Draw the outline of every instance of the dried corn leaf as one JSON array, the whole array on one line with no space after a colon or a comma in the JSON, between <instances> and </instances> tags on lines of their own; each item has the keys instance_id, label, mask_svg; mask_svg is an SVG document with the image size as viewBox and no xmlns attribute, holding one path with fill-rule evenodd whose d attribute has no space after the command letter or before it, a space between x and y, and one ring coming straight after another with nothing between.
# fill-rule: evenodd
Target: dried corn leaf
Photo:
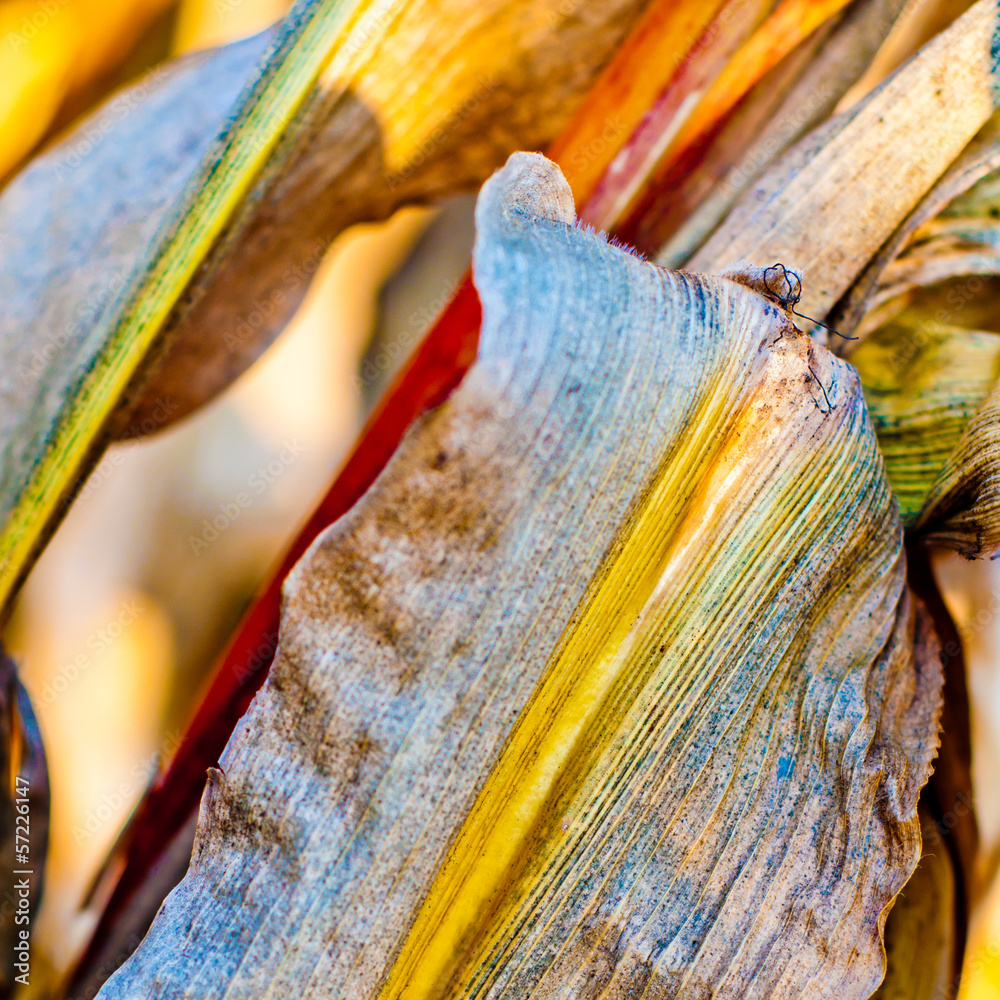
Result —
<instances>
[{"instance_id":1,"label":"dried corn leaf","mask_svg":"<svg viewBox=\"0 0 1000 1000\"><path fill-rule=\"evenodd\" d=\"M981 899L984 887L980 862L980 837L972 775L972 749L969 687L960 633L944 600L932 567L931 549L916 542L907 546L908 580L912 593L922 602L930 617L939 646L944 678L942 693L941 740L930 781L922 795L922 802L931 807L940 834L945 837L953 861L956 902L956 964L961 962L969 919Z\"/></svg>"},{"instance_id":2,"label":"dried corn leaf","mask_svg":"<svg viewBox=\"0 0 1000 1000\"><path fill-rule=\"evenodd\" d=\"M772 19L791 3L802 20L802 0L750 0L726 0L721 4L704 4L699 13L706 17L703 30L679 62L658 59L659 52L632 52L627 46L618 52L604 79L617 87L629 105L636 90L643 100L642 114L622 139L621 148L593 184L581 212L583 219L599 228L609 229L624 221L634 200L643 196L661 158L669 154L692 121L703 121L702 106L717 90L717 84L737 59L743 72L729 79L731 100L735 101L752 84L754 67L748 67L739 56L764 33L773 38ZM629 72L639 63L628 63L636 56L650 56L653 65L661 68L657 75ZM813 8L828 6L824 0L803 0L810 16ZM665 47L669 34L656 44Z\"/></svg>"},{"instance_id":3,"label":"dried corn leaf","mask_svg":"<svg viewBox=\"0 0 1000 1000\"><path fill-rule=\"evenodd\" d=\"M853 92L845 96L845 108L880 84L895 70L908 60L924 45L971 7L974 0L908 0L904 13Z\"/></svg>"},{"instance_id":4,"label":"dried corn leaf","mask_svg":"<svg viewBox=\"0 0 1000 1000\"><path fill-rule=\"evenodd\" d=\"M958 442L934 482L914 529L927 541L956 549L969 558L984 556L995 557L1000 551L1000 474L997 457L1000 452L1000 386L994 385L985 401L965 427Z\"/></svg>"},{"instance_id":5,"label":"dried corn leaf","mask_svg":"<svg viewBox=\"0 0 1000 1000\"><path fill-rule=\"evenodd\" d=\"M706 63L712 66L724 65L724 54L734 38L740 39L774 4L774 0L756 0L743 6L731 0L710 0L700 3L678 3L671 0L652 0L630 34L619 47L572 120L548 150L549 157L562 164L578 203L590 197L634 133L648 119L651 108L667 106L674 111L705 81Z\"/></svg>"},{"instance_id":6,"label":"dried corn leaf","mask_svg":"<svg viewBox=\"0 0 1000 1000\"><path fill-rule=\"evenodd\" d=\"M905 522L926 537L957 549L967 556L996 555L1000 548L1000 481L994 425L999 414L996 390L999 375L996 335L962 328L955 325L997 321L993 306L982 309L983 278L1000 276L1000 196L1000 120L995 115L954 165L886 244L835 312L835 321L864 338L850 356L860 368L877 426L886 396L876 400L869 386L878 383L898 401L900 412L890 418L892 443L883 442L890 478L900 495ZM928 427L927 418L936 406L940 412L937 427ZM885 366L890 354L896 362Z\"/></svg>"},{"instance_id":7,"label":"dried corn leaf","mask_svg":"<svg viewBox=\"0 0 1000 1000\"><path fill-rule=\"evenodd\" d=\"M1000 276L1000 227L996 223L1000 123L994 118L951 170L902 225L843 302L838 321L854 327L863 340L849 355L860 371L893 488L899 497L904 523L926 537L958 549L969 557L1000 552L1000 470L997 458L998 379L1000 375L1000 338L995 333L971 330L955 324L976 321L983 276ZM995 321L995 309L987 307L987 318Z\"/></svg>"},{"instance_id":8,"label":"dried corn leaf","mask_svg":"<svg viewBox=\"0 0 1000 1000\"><path fill-rule=\"evenodd\" d=\"M1000 218L1000 172L996 168L1000 166L994 156L1000 156L995 150L996 142L990 142L1000 124L992 119L970 146L969 153L978 152L977 160L982 164L984 169L993 168L967 190L950 201L940 213L940 219L961 218L980 218L988 217L993 220Z\"/></svg>"},{"instance_id":9,"label":"dried corn leaf","mask_svg":"<svg viewBox=\"0 0 1000 1000\"><path fill-rule=\"evenodd\" d=\"M668 0L653 0L604 70L571 122L550 148L552 157L561 163L577 201L586 203L594 183L618 156L622 145L646 117L647 105L666 86L675 99L684 95L683 83L689 85L701 77L701 66L713 63L732 38L705 25L716 13L714 8ZM133 949L115 943L128 939L141 919L129 899L138 882L145 880L153 862L185 824L185 803L190 802L190 815L194 820L205 767L215 763L253 691L230 692L230 716L238 703L243 705L232 719L219 721L217 705L227 699L218 698L198 716L200 723L217 730L207 742L194 739L186 753L173 762L162 784L147 799L128 842L126 867L94 933L92 944L78 969L77 983L82 983L89 970L107 968L106 956L120 954L122 962ZM445 338L450 344L461 338L467 358L459 366L463 373L474 358L480 322L480 306L469 277L439 322L452 331ZM332 502L342 511L347 482L354 482L358 496L388 459L396 444L388 445L383 431L371 426L354 455L371 474L361 485L353 459L331 486ZM266 600L275 633L279 616L278 588L288 569L279 572ZM331 517L325 517L300 534L300 555ZM183 875L189 857L182 858L169 848L178 865L175 882ZM406 377L418 384L428 377L418 364ZM219 665L218 684L224 689L231 667ZM731 22L732 5L727 5L717 16ZM392 390L395 403L408 392L398 385ZM164 873L163 859L154 862L158 881ZM443 350L437 333L429 333L430 340L438 339L434 354ZM160 899L149 912L144 927L149 927ZM392 433L394 443L406 429L402 424ZM450 373L458 362L453 356L445 365ZM460 316L461 332L452 324ZM256 648L261 640L255 635L251 644ZM739 33L740 23L727 25ZM107 867L118 869L114 857ZM765 0L760 10L774 5Z\"/></svg>"},{"instance_id":10,"label":"dried corn leaf","mask_svg":"<svg viewBox=\"0 0 1000 1000\"><path fill-rule=\"evenodd\" d=\"M802 312L823 319L875 253L989 118L1000 96L995 55L1000 49L1000 16L995 3L981 0L856 107L824 124L788 152L739 203L688 265L693 269L717 271L742 259L780 260L804 275Z\"/></svg>"},{"instance_id":11,"label":"dried corn leaf","mask_svg":"<svg viewBox=\"0 0 1000 1000\"><path fill-rule=\"evenodd\" d=\"M933 286L959 279L971 279L975 290L970 294L969 281L960 282L958 288L950 289L951 299L947 312L938 311L942 319L951 319L963 326L965 307L983 287L980 277L1000 275L1000 229L980 220L969 222L964 219L961 225L927 226L923 230L927 235L918 247L888 265L883 273L882 281L872 297L870 313L865 314L855 334L862 339L872 331L890 322L903 310L912 305L921 306L922 293ZM849 346L844 353L852 357Z\"/></svg>"},{"instance_id":12,"label":"dried corn leaf","mask_svg":"<svg viewBox=\"0 0 1000 1000\"><path fill-rule=\"evenodd\" d=\"M325 248L347 224L388 214L396 205L480 181L514 148L542 146L553 138L642 5L642 0L604 0L565 12L563 0L455 0L450 6L419 0L390 5L374 0L300 0L229 114L233 120L213 147L198 159L216 129L225 93L214 93L219 59L238 77L249 50L197 60L175 70L97 144L84 167L57 178L57 166L86 136L86 130L38 162L0 198L4 316L0 334L0 388L5 416L0 484L0 605L4 604L102 435L163 426L223 387L264 349L295 309ZM208 93L194 127L163 112L164 102L190 94L191 86ZM167 160L166 169L144 172L155 156L132 159L132 145L155 128L166 134L155 146ZM87 258L86 277L66 282L81 254ZM138 191L135 209L121 210L122 192ZM131 400L109 424L122 392ZM162 195L165 203L150 205L151 191ZM220 89L242 81L227 77Z\"/></svg>"},{"instance_id":13,"label":"dried corn leaf","mask_svg":"<svg viewBox=\"0 0 1000 1000\"><path fill-rule=\"evenodd\" d=\"M600 194L584 217L609 227L616 219L621 221L620 231L642 250L656 249L662 242L662 236L650 237L641 224L647 214L657 215L650 202L655 202L658 189L670 186L683 172L681 161L697 147L710 141L713 134L755 86L831 18L841 13L848 4L847 0L782 0L770 15L732 56L703 92L697 93L698 99L678 123L659 121L655 108L651 113L648 131L652 130L652 150L645 150L641 133L634 139L628 152L641 155L645 161L640 176L648 175L653 183L645 188L637 180L614 193L614 201L601 212ZM629 161L625 160L622 171L631 172Z\"/></svg>"},{"instance_id":14,"label":"dried corn leaf","mask_svg":"<svg viewBox=\"0 0 1000 1000\"><path fill-rule=\"evenodd\" d=\"M996 172L1000 165L1000 115L994 114L950 168L922 199L875 255L830 316L840 332L863 336L887 321L909 304L922 287L962 273L989 273L990 266L996 271L995 254L987 244L980 249L978 241L983 229L990 226L990 213L1000 205L996 196ZM976 219L979 225L971 243L952 240L942 243L933 240L934 234L955 217ZM984 270L976 256L989 258L994 262ZM958 324L962 318L954 313L948 320ZM944 260L934 260L943 251ZM961 253L969 250L968 259Z\"/></svg>"},{"instance_id":15,"label":"dried corn leaf","mask_svg":"<svg viewBox=\"0 0 1000 1000\"><path fill-rule=\"evenodd\" d=\"M920 297L921 292L953 279L1000 275L1000 229L995 218L978 216L953 216L944 214L920 227L914 234L911 246L899 257L887 266L857 332L862 336ZM973 281L961 290L960 296L953 294L949 299L952 315L959 320L963 318L962 309L975 295L980 283ZM987 179L992 185L994 179L991 174Z\"/></svg>"},{"instance_id":16,"label":"dried corn leaf","mask_svg":"<svg viewBox=\"0 0 1000 1000\"><path fill-rule=\"evenodd\" d=\"M101 348L92 335L106 309L119 297L196 169L268 44L267 35L210 52L182 58L152 73L102 107L17 177L0 197L0 294L4 307L0 320L0 429L3 445L4 510L12 497L11 484L26 476L60 411ZM159 418L133 432L152 431L174 416L174 403L161 397Z\"/></svg>"},{"instance_id":17,"label":"dried corn leaf","mask_svg":"<svg viewBox=\"0 0 1000 1000\"><path fill-rule=\"evenodd\" d=\"M161 396L175 400L178 416L224 388L264 350L291 317L327 247L350 224L388 216L399 206L480 184L516 148L544 148L557 135L647 0L600 0L566 9L566 0L414 0L390 4L382 0L354 0L342 30L328 40L331 57L269 162L167 325L168 362L151 372L124 423L140 426ZM696 0L683 0L681 7L696 7Z\"/></svg>"},{"instance_id":18,"label":"dried corn leaf","mask_svg":"<svg viewBox=\"0 0 1000 1000\"><path fill-rule=\"evenodd\" d=\"M278 659L207 788L191 867L138 951L101 992L102 998L556 996L868 997L881 979L883 916L920 856L916 803L936 745L940 668L935 656L914 660L913 644L934 644L905 586L900 527L854 370L800 335L768 301L737 281L660 270L573 223L572 195L556 168L543 158L518 153L480 194L474 276L485 308L480 357L452 398L417 424L366 498L321 537L288 579Z\"/></svg>"},{"instance_id":19,"label":"dried corn leaf","mask_svg":"<svg viewBox=\"0 0 1000 1000\"><path fill-rule=\"evenodd\" d=\"M685 160L675 182L662 190L642 223L652 231L644 242L660 246L656 259L665 266L681 267L722 221L745 191L751 187L782 154L832 112L840 99L864 72L877 50L897 22L906 0L861 0L851 5L839 20L820 29L770 73L752 91L705 148L698 148L694 157Z\"/></svg>"},{"instance_id":20,"label":"dried corn leaf","mask_svg":"<svg viewBox=\"0 0 1000 1000\"><path fill-rule=\"evenodd\" d=\"M893 233L831 315L837 329L860 336L860 345L848 344L845 350L859 369L885 458L889 477L898 496L905 525L970 557L1000 552L1000 493L993 424L998 414L993 396L999 373L997 335L965 328L978 320L995 324L995 309L980 307L985 278L1000 275L1000 229L995 218L1000 211L1000 117L994 114L956 162Z\"/></svg>"}]
</instances>

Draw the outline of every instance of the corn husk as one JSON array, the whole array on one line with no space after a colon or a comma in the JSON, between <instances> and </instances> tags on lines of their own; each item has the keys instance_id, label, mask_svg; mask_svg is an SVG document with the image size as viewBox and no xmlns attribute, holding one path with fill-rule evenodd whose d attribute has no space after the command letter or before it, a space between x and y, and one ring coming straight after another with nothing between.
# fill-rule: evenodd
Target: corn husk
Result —
<instances>
[{"instance_id":1,"label":"corn husk","mask_svg":"<svg viewBox=\"0 0 1000 1000\"><path fill-rule=\"evenodd\" d=\"M862 336L886 322L916 299L922 287L960 275L983 273L982 259L990 256L990 210L996 206L995 175L1000 165L1000 116L992 116L961 155L927 193L875 255L832 314L832 320L843 334ZM952 302L949 316L937 317L957 324L962 319ZM959 238L964 222L966 236ZM958 238L949 238L949 227ZM968 297L959 305L967 305Z\"/></svg>"},{"instance_id":2,"label":"corn husk","mask_svg":"<svg viewBox=\"0 0 1000 1000\"><path fill-rule=\"evenodd\" d=\"M902 313L894 322L874 331L852 355L852 363L858 368L891 483L899 502L905 527L925 526L940 520L943 512L930 510L940 493L939 478L951 479L955 455L970 422L991 393L1000 373L1000 335L938 324L917 309Z\"/></svg>"},{"instance_id":3,"label":"corn husk","mask_svg":"<svg viewBox=\"0 0 1000 1000\"><path fill-rule=\"evenodd\" d=\"M995 555L1000 549L1000 499L996 433L999 336L990 329L968 329L970 322L996 323L986 281L1000 275L1000 227L996 222L999 149L997 118L992 119L962 156L896 231L837 309L836 320L861 338L860 345L847 345L850 358L859 369L905 524L926 540L953 547L968 556Z\"/></svg>"}]
</instances>

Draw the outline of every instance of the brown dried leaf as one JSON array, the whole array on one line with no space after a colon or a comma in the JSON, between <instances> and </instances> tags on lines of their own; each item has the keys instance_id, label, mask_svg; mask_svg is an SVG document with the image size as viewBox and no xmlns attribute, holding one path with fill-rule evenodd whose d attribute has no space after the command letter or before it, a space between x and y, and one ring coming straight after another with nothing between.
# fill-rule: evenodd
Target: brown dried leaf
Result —
<instances>
[{"instance_id":1,"label":"brown dried leaf","mask_svg":"<svg viewBox=\"0 0 1000 1000\"><path fill-rule=\"evenodd\" d=\"M916 871L903 889L888 918L886 932L887 971L885 980L872 1000L939 1000L957 995L956 891L953 861L946 845L930 813L922 807L920 811L924 841L923 853Z\"/></svg>"}]
</instances>

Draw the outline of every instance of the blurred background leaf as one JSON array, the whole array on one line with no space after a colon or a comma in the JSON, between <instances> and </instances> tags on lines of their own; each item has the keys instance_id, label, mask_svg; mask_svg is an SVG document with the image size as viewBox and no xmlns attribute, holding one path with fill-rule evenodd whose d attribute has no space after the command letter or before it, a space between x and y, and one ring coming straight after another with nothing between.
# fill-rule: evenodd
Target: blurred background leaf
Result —
<instances>
[{"instance_id":1,"label":"blurred background leaf","mask_svg":"<svg viewBox=\"0 0 1000 1000\"><path fill-rule=\"evenodd\" d=\"M5 82L0 95L0 178L9 173L53 128L119 82L122 76L162 57L168 35L173 0L5 0L0 5L0 78ZM156 22L166 14L161 25Z\"/></svg>"}]
</instances>

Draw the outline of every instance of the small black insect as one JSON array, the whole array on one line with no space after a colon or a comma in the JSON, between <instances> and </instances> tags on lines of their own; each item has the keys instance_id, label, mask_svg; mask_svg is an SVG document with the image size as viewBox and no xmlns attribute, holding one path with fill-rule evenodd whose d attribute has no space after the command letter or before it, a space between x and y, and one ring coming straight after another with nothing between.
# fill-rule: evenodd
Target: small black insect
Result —
<instances>
[{"instance_id":1,"label":"small black insect","mask_svg":"<svg viewBox=\"0 0 1000 1000\"><path fill-rule=\"evenodd\" d=\"M831 326L798 312L795 308L801 298L802 290L801 281L798 275L779 262L765 269L763 275L763 282L769 294L784 311L818 325L846 340L855 340L859 338L842 334ZM813 369L811 365L807 365L810 373L820 387L829 408L832 409L832 404L825 388L817 373Z\"/></svg>"},{"instance_id":2,"label":"small black insect","mask_svg":"<svg viewBox=\"0 0 1000 1000\"><path fill-rule=\"evenodd\" d=\"M806 320L824 328L845 340L855 340L859 338L842 334L834 328L820 321L799 312L795 309L801 298L802 290L801 281L798 275L779 262L765 269L763 275L764 286L776 302L788 313Z\"/></svg>"}]
</instances>

